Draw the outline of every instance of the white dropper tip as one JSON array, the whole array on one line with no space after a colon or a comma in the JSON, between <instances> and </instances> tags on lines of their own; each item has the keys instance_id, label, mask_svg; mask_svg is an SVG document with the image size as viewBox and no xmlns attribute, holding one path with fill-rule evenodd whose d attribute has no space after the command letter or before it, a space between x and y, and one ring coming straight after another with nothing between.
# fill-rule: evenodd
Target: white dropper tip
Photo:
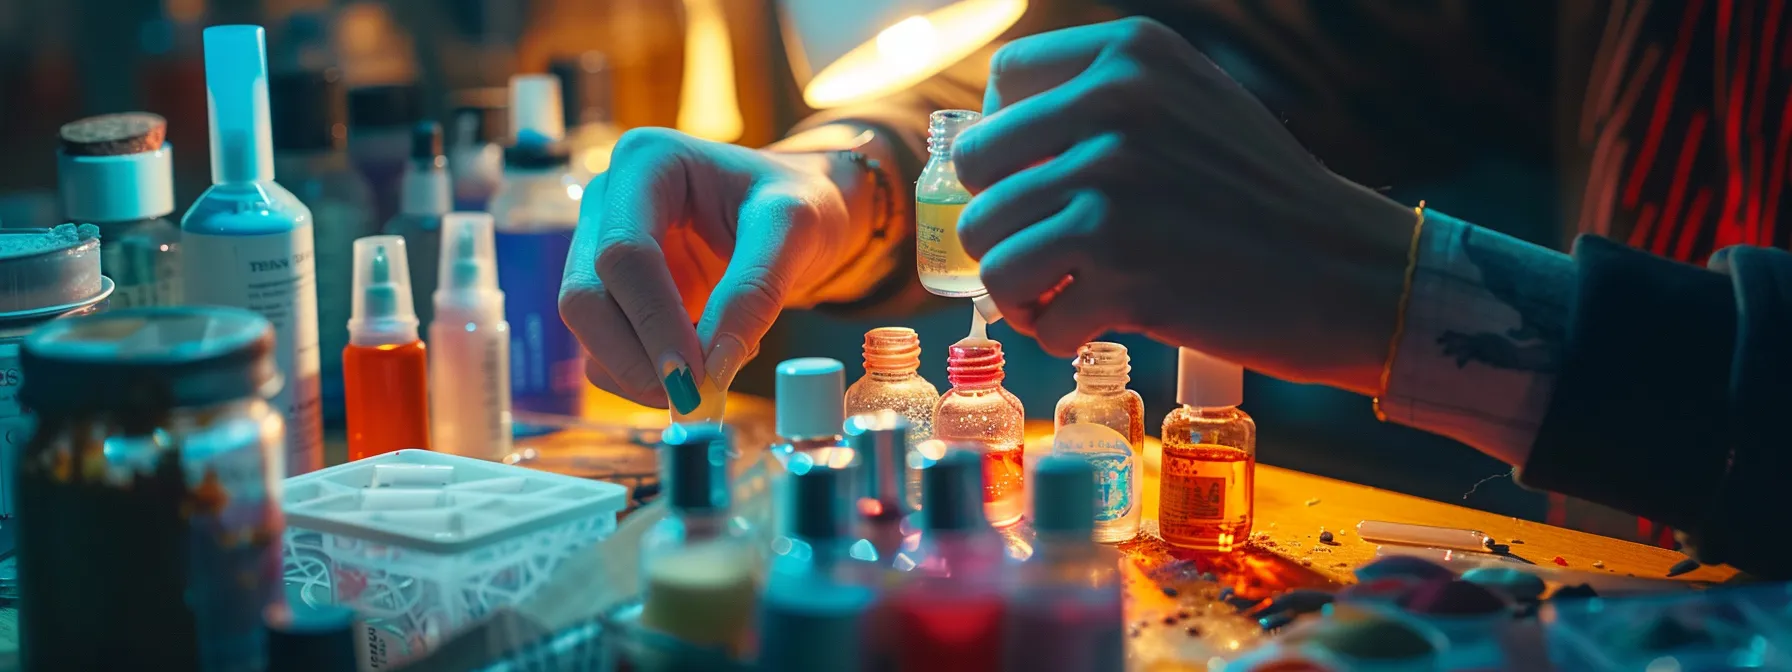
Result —
<instances>
[{"instance_id":1,"label":"white dropper tip","mask_svg":"<svg viewBox=\"0 0 1792 672\"><path fill-rule=\"evenodd\" d=\"M224 25L204 28L203 35L213 179L215 184L267 181L274 179L274 172L264 30L256 25Z\"/></svg>"},{"instance_id":2,"label":"white dropper tip","mask_svg":"<svg viewBox=\"0 0 1792 672\"><path fill-rule=\"evenodd\" d=\"M394 345L416 341L418 323L411 297L408 261L404 240L401 236L384 235L359 238L354 245L355 270L352 316L348 323L351 343L358 346Z\"/></svg>"},{"instance_id":3,"label":"white dropper tip","mask_svg":"<svg viewBox=\"0 0 1792 672\"><path fill-rule=\"evenodd\" d=\"M433 296L438 312L451 309L477 312L480 319L501 319L505 297L497 285L494 243L494 225L492 216L482 213L451 213L445 216L442 223L438 273L439 285Z\"/></svg>"},{"instance_id":4,"label":"white dropper tip","mask_svg":"<svg viewBox=\"0 0 1792 672\"><path fill-rule=\"evenodd\" d=\"M1220 408L1236 406L1242 403L1243 367L1189 348L1179 348L1178 377L1178 400L1181 404L1198 408Z\"/></svg>"}]
</instances>

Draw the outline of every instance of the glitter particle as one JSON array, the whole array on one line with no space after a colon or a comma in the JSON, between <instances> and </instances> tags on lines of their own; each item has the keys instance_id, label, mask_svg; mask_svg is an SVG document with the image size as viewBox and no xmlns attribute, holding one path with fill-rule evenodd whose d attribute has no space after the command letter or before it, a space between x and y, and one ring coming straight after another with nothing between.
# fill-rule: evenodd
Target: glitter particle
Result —
<instances>
[{"instance_id":1,"label":"glitter particle","mask_svg":"<svg viewBox=\"0 0 1792 672\"><path fill-rule=\"evenodd\" d=\"M1308 506L1313 506L1318 504L1321 500L1318 498L1313 498L1306 500L1305 505Z\"/></svg>"},{"instance_id":2,"label":"glitter particle","mask_svg":"<svg viewBox=\"0 0 1792 672\"><path fill-rule=\"evenodd\" d=\"M1328 531L1322 531L1319 536L1319 540L1321 543L1330 544L1335 543L1333 534Z\"/></svg>"},{"instance_id":3,"label":"glitter particle","mask_svg":"<svg viewBox=\"0 0 1792 672\"><path fill-rule=\"evenodd\" d=\"M1552 559L1554 563L1560 566L1567 566L1568 562L1561 556L1557 556Z\"/></svg>"}]
</instances>

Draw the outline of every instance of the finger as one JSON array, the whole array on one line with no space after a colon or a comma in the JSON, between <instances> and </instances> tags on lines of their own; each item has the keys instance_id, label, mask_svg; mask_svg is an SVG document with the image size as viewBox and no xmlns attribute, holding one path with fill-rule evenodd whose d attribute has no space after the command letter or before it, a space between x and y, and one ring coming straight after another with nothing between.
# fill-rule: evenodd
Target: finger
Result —
<instances>
[{"instance_id":1,"label":"finger","mask_svg":"<svg viewBox=\"0 0 1792 672\"><path fill-rule=\"evenodd\" d=\"M591 358L585 358L585 373L587 380L602 391L639 404L655 408L666 408L667 402L663 389L657 385L638 392L629 390L623 386L606 370L601 362Z\"/></svg>"},{"instance_id":2,"label":"finger","mask_svg":"<svg viewBox=\"0 0 1792 672\"><path fill-rule=\"evenodd\" d=\"M779 314L797 273L810 259L813 245L806 233L814 231L820 215L815 205L800 195L779 190L756 193L741 207L739 233L732 257L704 311L698 330L709 354L706 363L718 385L725 387L754 351Z\"/></svg>"},{"instance_id":3,"label":"finger","mask_svg":"<svg viewBox=\"0 0 1792 672\"><path fill-rule=\"evenodd\" d=\"M677 135L664 133L632 133L617 144L614 160L630 169L609 174L603 199L594 269L600 281L625 315L652 362L654 371L675 411L686 413L694 411L701 402L697 381L704 376L702 350L658 239L670 222L683 216L688 178L682 157L688 149Z\"/></svg>"},{"instance_id":4,"label":"finger","mask_svg":"<svg viewBox=\"0 0 1792 672\"><path fill-rule=\"evenodd\" d=\"M983 110L984 114L991 115L1018 102L1062 85L1086 70L1108 46L1124 38L1127 32L1134 29L1128 20L1076 27L1017 39L1000 48L992 57Z\"/></svg>"},{"instance_id":5,"label":"finger","mask_svg":"<svg viewBox=\"0 0 1792 672\"><path fill-rule=\"evenodd\" d=\"M1102 118L1117 105L1129 78L1122 74L1126 66L1088 70L1069 83L1020 102L963 130L953 142L952 154L960 180L972 193L979 193L1003 179L1028 167L1064 153L1079 142L1100 132Z\"/></svg>"},{"instance_id":6,"label":"finger","mask_svg":"<svg viewBox=\"0 0 1792 672\"><path fill-rule=\"evenodd\" d=\"M606 178L600 174L588 185L563 276L559 299L561 317L586 351L589 362L599 365L610 387L592 377L592 382L617 395L644 405L663 405L665 397L651 360L626 315L612 297L596 271Z\"/></svg>"},{"instance_id":7,"label":"finger","mask_svg":"<svg viewBox=\"0 0 1792 672\"><path fill-rule=\"evenodd\" d=\"M1103 291L1099 280L1085 277L1071 282L1048 303L1041 307L1032 326L1034 338L1047 353L1060 357L1073 356L1081 346L1120 326L1124 315L1121 302L1115 300L1111 292Z\"/></svg>"},{"instance_id":8,"label":"finger","mask_svg":"<svg viewBox=\"0 0 1792 672\"><path fill-rule=\"evenodd\" d=\"M999 242L1021 230L1063 209L1077 188L1102 179L1107 171L1102 165L1115 157L1121 140L1117 134L1105 134L1083 142L1056 158L1022 170L994 184L975 197L962 213L957 225L960 239L970 257L980 259Z\"/></svg>"},{"instance_id":9,"label":"finger","mask_svg":"<svg viewBox=\"0 0 1792 672\"><path fill-rule=\"evenodd\" d=\"M1105 200L1097 194L1085 191L1076 193L1061 211L1008 237L991 249L983 258L980 265L980 276L990 295L1011 325L1024 333L1030 333L1038 311L1041 298L1053 290L1066 275L1072 275L1088 265L1088 232L1104 218Z\"/></svg>"}]
</instances>

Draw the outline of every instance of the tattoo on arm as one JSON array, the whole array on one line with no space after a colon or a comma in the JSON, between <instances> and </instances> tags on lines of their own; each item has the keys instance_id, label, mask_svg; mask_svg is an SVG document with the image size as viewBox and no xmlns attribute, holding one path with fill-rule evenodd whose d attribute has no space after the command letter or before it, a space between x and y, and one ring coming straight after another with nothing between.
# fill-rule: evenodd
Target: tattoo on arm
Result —
<instances>
[{"instance_id":1,"label":"tattoo on arm","mask_svg":"<svg viewBox=\"0 0 1792 672\"><path fill-rule=\"evenodd\" d=\"M1538 274L1552 269L1531 263L1527 256L1513 253L1507 241L1481 235L1473 227L1464 227L1453 233L1460 237L1461 248L1467 260L1479 274L1480 285L1493 299L1515 311L1521 320L1518 326L1504 329L1470 331L1446 330L1436 339L1442 354L1454 360L1458 369L1478 364L1501 369L1547 373L1556 373L1567 330L1566 295L1570 278L1548 273Z\"/></svg>"}]
</instances>

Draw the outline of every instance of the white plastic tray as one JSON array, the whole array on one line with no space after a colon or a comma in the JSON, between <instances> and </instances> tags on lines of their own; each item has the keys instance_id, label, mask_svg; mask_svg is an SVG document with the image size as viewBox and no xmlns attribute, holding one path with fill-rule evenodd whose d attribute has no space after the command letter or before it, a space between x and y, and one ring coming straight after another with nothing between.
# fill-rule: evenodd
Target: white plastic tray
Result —
<instances>
[{"instance_id":1,"label":"white plastic tray","mask_svg":"<svg viewBox=\"0 0 1792 672\"><path fill-rule=\"evenodd\" d=\"M531 470L525 468L423 450L401 450L286 479L283 500L287 525L436 553L448 554L481 547L578 519L618 512L626 506L626 488L620 485Z\"/></svg>"}]
</instances>

